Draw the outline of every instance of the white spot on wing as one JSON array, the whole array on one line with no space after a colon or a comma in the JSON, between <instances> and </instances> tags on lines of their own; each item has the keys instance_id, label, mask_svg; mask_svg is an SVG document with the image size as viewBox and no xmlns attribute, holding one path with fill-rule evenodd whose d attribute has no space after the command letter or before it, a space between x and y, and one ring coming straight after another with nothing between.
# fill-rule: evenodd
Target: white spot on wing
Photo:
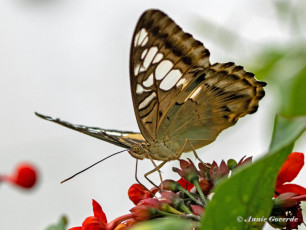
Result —
<instances>
[{"instance_id":1,"label":"white spot on wing","mask_svg":"<svg viewBox=\"0 0 306 230\"><path fill-rule=\"evenodd\" d=\"M160 87L160 89L167 91L171 89L171 88L175 86L175 85L178 81L182 75L182 73L177 69L175 70L171 70L162 81L159 87Z\"/></svg>"},{"instance_id":2,"label":"white spot on wing","mask_svg":"<svg viewBox=\"0 0 306 230\"><path fill-rule=\"evenodd\" d=\"M153 73L146 79L148 80L143 81L143 85L146 87L151 87L153 84Z\"/></svg>"},{"instance_id":3,"label":"white spot on wing","mask_svg":"<svg viewBox=\"0 0 306 230\"><path fill-rule=\"evenodd\" d=\"M134 69L134 74L136 77L139 73L140 64L137 64Z\"/></svg>"},{"instance_id":4,"label":"white spot on wing","mask_svg":"<svg viewBox=\"0 0 306 230\"><path fill-rule=\"evenodd\" d=\"M145 89L139 84L137 84L136 89L136 93L138 94L142 94L144 92L148 92L152 90Z\"/></svg>"},{"instance_id":5,"label":"white spot on wing","mask_svg":"<svg viewBox=\"0 0 306 230\"><path fill-rule=\"evenodd\" d=\"M186 80L187 79L183 78L181 79L177 82L176 87L180 87L179 86L184 84Z\"/></svg>"},{"instance_id":6,"label":"white spot on wing","mask_svg":"<svg viewBox=\"0 0 306 230\"><path fill-rule=\"evenodd\" d=\"M148 49L146 49L142 52L141 57L141 59L143 59L147 53L148 51Z\"/></svg>"},{"instance_id":7,"label":"white spot on wing","mask_svg":"<svg viewBox=\"0 0 306 230\"><path fill-rule=\"evenodd\" d=\"M141 44L141 46L145 46L147 43L149 39L148 40L148 36L146 36Z\"/></svg>"},{"instance_id":8,"label":"white spot on wing","mask_svg":"<svg viewBox=\"0 0 306 230\"><path fill-rule=\"evenodd\" d=\"M143 66L146 68L148 68L152 61L158 51L158 48L156 47L151 47L146 56L144 60Z\"/></svg>"},{"instance_id":9,"label":"white spot on wing","mask_svg":"<svg viewBox=\"0 0 306 230\"><path fill-rule=\"evenodd\" d=\"M163 54L162 53L158 53L155 57L152 63L154 64L157 63L162 60L163 56Z\"/></svg>"},{"instance_id":10,"label":"white spot on wing","mask_svg":"<svg viewBox=\"0 0 306 230\"><path fill-rule=\"evenodd\" d=\"M137 45L138 40L139 38L140 32L139 32L135 35L134 42L134 47L138 46Z\"/></svg>"},{"instance_id":11,"label":"white spot on wing","mask_svg":"<svg viewBox=\"0 0 306 230\"><path fill-rule=\"evenodd\" d=\"M101 130L96 129L92 128L88 128L87 130L92 133L101 133Z\"/></svg>"},{"instance_id":12,"label":"white spot on wing","mask_svg":"<svg viewBox=\"0 0 306 230\"><path fill-rule=\"evenodd\" d=\"M149 96L144 99L139 105L139 110L143 109L144 108L156 97L156 93L154 92L152 92Z\"/></svg>"},{"instance_id":13,"label":"white spot on wing","mask_svg":"<svg viewBox=\"0 0 306 230\"><path fill-rule=\"evenodd\" d=\"M122 134L117 132L111 131L105 131L106 134L116 136L122 136Z\"/></svg>"},{"instance_id":14,"label":"white spot on wing","mask_svg":"<svg viewBox=\"0 0 306 230\"><path fill-rule=\"evenodd\" d=\"M141 67L139 70L139 73L142 72L146 71L148 69L146 67L142 66Z\"/></svg>"},{"instance_id":15,"label":"white spot on wing","mask_svg":"<svg viewBox=\"0 0 306 230\"><path fill-rule=\"evenodd\" d=\"M161 62L157 67L155 71L155 76L157 80L159 80L163 79L166 75L171 69L173 67L173 63L172 62L168 60L165 60Z\"/></svg>"},{"instance_id":16,"label":"white spot on wing","mask_svg":"<svg viewBox=\"0 0 306 230\"><path fill-rule=\"evenodd\" d=\"M148 42L148 35L147 31L143 28L135 35L134 45L135 47L141 45L143 46L144 45Z\"/></svg>"}]
</instances>

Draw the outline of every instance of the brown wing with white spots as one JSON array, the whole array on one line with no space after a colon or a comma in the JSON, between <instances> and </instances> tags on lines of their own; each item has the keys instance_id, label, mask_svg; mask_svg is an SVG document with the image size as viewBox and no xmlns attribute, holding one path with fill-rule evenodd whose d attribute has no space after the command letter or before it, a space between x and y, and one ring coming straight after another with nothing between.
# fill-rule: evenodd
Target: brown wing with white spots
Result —
<instances>
[{"instance_id":1,"label":"brown wing with white spots","mask_svg":"<svg viewBox=\"0 0 306 230\"><path fill-rule=\"evenodd\" d=\"M196 40L189 34L184 32L175 22L162 12L157 10L147 10L140 18L136 27L132 41L130 59L130 80L135 113L141 132L147 141L151 142L157 138L158 128L164 118L165 119L169 109L174 105L175 99L180 92L182 87L195 80L194 73L205 69L210 66L209 59L209 51L204 47L202 43Z\"/></svg>"},{"instance_id":2,"label":"brown wing with white spots","mask_svg":"<svg viewBox=\"0 0 306 230\"><path fill-rule=\"evenodd\" d=\"M264 97L265 93L263 88L267 83L258 81L254 78L254 74L245 71L242 66L238 66L231 62L223 64L217 63L213 65L208 69L196 73L194 77L196 80L188 84L182 88L180 93L175 100L175 104L171 107L166 115L168 118L163 120L159 127L158 133L159 135L158 139L166 136L170 140L175 140L181 147L186 139L190 140L194 148L199 148L208 144L215 140L219 133L223 130L235 124L239 118L257 111L259 101ZM184 151L191 150L189 145Z\"/></svg>"},{"instance_id":3,"label":"brown wing with white spots","mask_svg":"<svg viewBox=\"0 0 306 230\"><path fill-rule=\"evenodd\" d=\"M72 124L68 122L61 120L57 118L57 119L37 113L35 113L37 116L46 120L51 121L66 127L80 132L99 139L113 144L121 147L129 149L135 144L139 144L146 143L146 142L143 137L142 134L134 132L127 131L123 131L104 129L96 127L88 127L88 126Z\"/></svg>"}]
</instances>

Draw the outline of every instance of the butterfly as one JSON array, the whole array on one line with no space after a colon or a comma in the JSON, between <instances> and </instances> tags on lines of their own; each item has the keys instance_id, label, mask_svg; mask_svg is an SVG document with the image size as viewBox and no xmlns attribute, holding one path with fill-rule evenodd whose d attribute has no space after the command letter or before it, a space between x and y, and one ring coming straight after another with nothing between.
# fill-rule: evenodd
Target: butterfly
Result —
<instances>
[{"instance_id":1,"label":"butterfly","mask_svg":"<svg viewBox=\"0 0 306 230\"><path fill-rule=\"evenodd\" d=\"M200 41L194 39L192 35L183 31L176 23L163 12L153 9L144 12L137 23L132 40L130 52L130 80L134 109L140 132L121 131L77 125L37 113L39 117L102 140L127 149L131 156L137 159L148 158L165 162L179 158L180 154L205 146L214 141L220 132L236 123L239 118L257 111L259 102L265 95L263 88L266 84L265 82L257 81L252 73L246 72L242 66L236 65L232 62L211 64L209 60L210 53Z\"/></svg>"}]
</instances>

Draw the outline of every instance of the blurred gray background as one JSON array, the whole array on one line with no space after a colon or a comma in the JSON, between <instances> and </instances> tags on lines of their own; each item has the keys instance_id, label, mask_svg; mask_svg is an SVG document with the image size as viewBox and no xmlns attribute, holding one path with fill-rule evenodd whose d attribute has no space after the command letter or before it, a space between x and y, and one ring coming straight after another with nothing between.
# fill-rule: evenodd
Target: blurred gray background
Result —
<instances>
[{"instance_id":1,"label":"blurred gray background","mask_svg":"<svg viewBox=\"0 0 306 230\"><path fill-rule=\"evenodd\" d=\"M120 148L38 118L34 115L34 111L60 118L74 123L123 130L138 131L132 103L129 81L129 51L131 39L137 20L144 11L150 8L157 8L165 12L179 24L182 28L204 43L211 53L211 63L232 61L245 66L249 72L256 63L252 62L254 57L269 44L278 44L283 45L290 42L291 31L278 22L278 17L275 7L276 1L252 0L217 1L197 0L192 1L132 0L103 1L95 0L1 0L0 5L0 143L0 173L10 173L18 162L31 162L37 166L40 172L40 181L34 191L25 192L3 183L0 188L0 229L42 229L57 221L61 214L66 214L69 219L69 227L79 226L86 217L92 215L91 198L96 199L102 206L109 220L127 213L133 205L129 200L127 195L128 187L134 183L135 160L126 152L107 160L65 184L59 182L108 155L120 150ZM266 86L266 97L261 101L258 112L253 115L244 117L233 127L223 132L214 143L197 151L205 162L226 160L232 158L238 160L245 155L258 157L267 151L272 131L274 116L280 103L277 99L277 93L272 93L273 85ZM154 167L149 160L140 161L139 179L150 186L141 175ZM178 162L168 163L162 170L165 178L178 177L170 171ZM305 168L295 182L305 186L305 176L306 172ZM294 150L306 153L306 145L299 141ZM157 174L150 177L158 183ZM194 158L192 154L184 154L184 157Z\"/></svg>"}]
</instances>

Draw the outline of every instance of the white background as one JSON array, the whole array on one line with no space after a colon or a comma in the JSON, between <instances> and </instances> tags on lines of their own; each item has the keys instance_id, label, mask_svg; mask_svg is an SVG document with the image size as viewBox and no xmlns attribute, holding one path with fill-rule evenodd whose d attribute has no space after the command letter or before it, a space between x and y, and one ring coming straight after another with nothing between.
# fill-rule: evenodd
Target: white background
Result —
<instances>
[{"instance_id":1,"label":"white background","mask_svg":"<svg viewBox=\"0 0 306 230\"><path fill-rule=\"evenodd\" d=\"M6 184L0 185L0 229L43 229L48 225L57 221L61 214L66 214L69 219L69 227L79 226L86 217L92 215L91 198L96 199L102 206L109 220L124 214L133 206L127 195L127 190L134 182L135 161L127 152L109 159L65 184L58 182L110 154L120 150L120 148L43 120L36 117L34 111L54 116L75 123L114 129L139 131L134 115L129 83L129 50L132 34L138 18L146 9L153 8L161 9L169 15L187 32L191 33L211 51L211 63L233 61L243 65L268 44L285 44L290 36L289 31L277 22L276 12L272 1L257 0L213 1L200 0L196 1L143 1L59 0L1 0L0 5L0 116L0 173L10 173L18 162L31 162L37 166L40 172L39 184L34 191L26 192ZM233 127L223 132L214 143L198 151L204 161L210 162L215 159L218 163L223 159L234 158L238 160L245 155L258 157L268 149L274 118L273 112L277 109L276 96L269 85L266 89L267 96L261 101L258 113L243 118ZM224 29L230 34L236 34L235 43L226 49L221 44ZM151 163L147 160L141 162L139 178L146 183L141 175L153 168ZM168 179L172 175L171 167L178 164L174 162L166 165L163 169L164 177ZM294 182L304 185L305 168ZM306 153L306 148L300 141L294 150ZM155 175L151 179L159 181Z\"/></svg>"}]
</instances>

